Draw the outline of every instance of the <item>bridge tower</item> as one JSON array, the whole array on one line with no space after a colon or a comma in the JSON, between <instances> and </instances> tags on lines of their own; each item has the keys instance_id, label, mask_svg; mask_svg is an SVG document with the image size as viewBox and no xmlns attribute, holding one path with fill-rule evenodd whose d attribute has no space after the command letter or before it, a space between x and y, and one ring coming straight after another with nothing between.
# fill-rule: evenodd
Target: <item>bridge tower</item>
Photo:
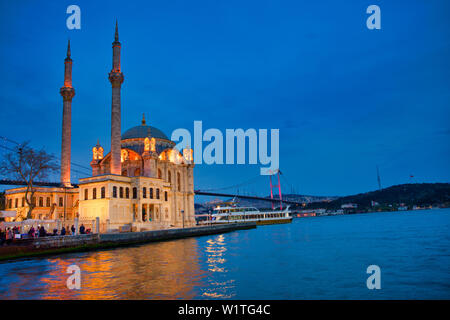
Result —
<instances>
[{"instance_id":1,"label":"bridge tower","mask_svg":"<svg viewBox=\"0 0 450 320\"><path fill-rule=\"evenodd\" d=\"M270 186L270 191L271 199L274 199L273 194L273 190L274 188L278 188L280 204L280 210L282 210L282 195L281 191L280 174L281 174L280 170L277 170L276 176L277 175L278 184L277 185L273 185L272 182L272 176L276 174L273 174L269 176ZM272 201L272 209L274 209L274 204Z\"/></svg>"}]
</instances>

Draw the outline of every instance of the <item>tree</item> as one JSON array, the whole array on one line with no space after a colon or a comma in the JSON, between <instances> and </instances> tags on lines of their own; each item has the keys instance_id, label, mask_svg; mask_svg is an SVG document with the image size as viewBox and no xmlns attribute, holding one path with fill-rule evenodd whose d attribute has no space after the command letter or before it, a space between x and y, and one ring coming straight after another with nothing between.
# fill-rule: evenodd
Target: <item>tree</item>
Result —
<instances>
[{"instance_id":1,"label":"tree","mask_svg":"<svg viewBox=\"0 0 450 320\"><path fill-rule=\"evenodd\" d=\"M5 192L0 192L0 210L4 210L6 208L5 197Z\"/></svg>"},{"instance_id":2,"label":"tree","mask_svg":"<svg viewBox=\"0 0 450 320\"><path fill-rule=\"evenodd\" d=\"M1 174L23 182L26 186L25 200L28 206L27 219L32 219L32 212L36 204L33 200L34 195L36 191L33 184L36 181L46 179L49 174L57 172L59 168L53 155L49 154L44 149L37 150L30 147L27 141L16 147L16 150L5 155L5 160L0 165L0 172Z\"/></svg>"}]
</instances>

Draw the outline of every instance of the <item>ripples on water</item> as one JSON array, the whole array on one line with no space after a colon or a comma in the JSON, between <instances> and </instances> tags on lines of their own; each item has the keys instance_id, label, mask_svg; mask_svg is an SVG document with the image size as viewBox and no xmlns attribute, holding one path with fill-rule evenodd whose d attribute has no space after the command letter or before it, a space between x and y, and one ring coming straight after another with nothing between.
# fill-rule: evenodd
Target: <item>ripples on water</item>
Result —
<instances>
[{"instance_id":1,"label":"ripples on water","mask_svg":"<svg viewBox=\"0 0 450 320\"><path fill-rule=\"evenodd\" d=\"M259 227L255 230L244 230L225 234L163 242L95 252L66 254L47 258L26 259L0 263L0 298L7 299L354 299L450 299L450 209L407 212L379 213L296 219L292 224ZM382 290L368 290L366 286L366 267L372 264L380 265ZM81 290L67 290L67 266L77 264L82 272Z\"/></svg>"}]
</instances>

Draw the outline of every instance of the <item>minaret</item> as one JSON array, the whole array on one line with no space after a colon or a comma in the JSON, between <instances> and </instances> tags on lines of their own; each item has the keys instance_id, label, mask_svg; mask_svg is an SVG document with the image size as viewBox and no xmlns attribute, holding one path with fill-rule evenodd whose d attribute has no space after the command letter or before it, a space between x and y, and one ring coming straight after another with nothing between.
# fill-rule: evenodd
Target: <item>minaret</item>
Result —
<instances>
[{"instance_id":1,"label":"minaret","mask_svg":"<svg viewBox=\"0 0 450 320\"><path fill-rule=\"evenodd\" d=\"M120 53L121 45L119 41L118 29L118 25L116 20L115 36L115 40L112 44L113 50L113 67L108 76L112 86L112 97L111 120L111 152L110 173L113 174L121 175L121 85L124 81L124 77L121 71L120 60Z\"/></svg>"},{"instance_id":2,"label":"minaret","mask_svg":"<svg viewBox=\"0 0 450 320\"><path fill-rule=\"evenodd\" d=\"M61 164L60 175L61 173L60 181L64 186L69 187L71 186L70 178L71 168L71 109L72 99L75 95L75 91L72 85L72 64L70 46L70 41L69 39L67 50L67 56L65 60L64 85L60 90L60 93L63 98L63 110L62 133L61 158Z\"/></svg>"}]
</instances>

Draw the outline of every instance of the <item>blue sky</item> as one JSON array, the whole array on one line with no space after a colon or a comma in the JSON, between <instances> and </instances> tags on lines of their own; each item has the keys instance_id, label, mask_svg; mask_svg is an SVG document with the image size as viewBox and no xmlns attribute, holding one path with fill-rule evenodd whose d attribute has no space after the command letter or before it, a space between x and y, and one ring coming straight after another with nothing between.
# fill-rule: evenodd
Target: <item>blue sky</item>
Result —
<instances>
[{"instance_id":1,"label":"blue sky","mask_svg":"<svg viewBox=\"0 0 450 320\"><path fill-rule=\"evenodd\" d=\"M122 70L125 76L122 92L122 130L138 125L144 112L148 123L161 129L168 135L176 128L193 129L193 120L203 120L203 128L280 128L280 167L285 176L281 185L285 192L291 192L291 184L298 193L320 195L346 195L377 189L376 166L379 166L383 186L412 182L449 182L450 94L450 23L447 16L450 8L448 1L202 1L4 1L0 3L0 69L3 75L0 83L1 135L17 141L31 140L32 146L43 147L59 156L60 151L62 104L59 89L62 85L67 38L71 39L73 66L73 83L76 93L72 106L72 161L89 167L92 146L98 141L109 151L111 89L108 77L112 62L112 48L115 18L119 19L119 31L122 44ZM195 169L195 189L212 189L234 185L258 176L260 165L198 165ZM365 9L373 3L381 7L381 30L367 30ZM66 7L76 3L81 9L81 30L67 30L66 25ZM265 195L269 192L267 176L241 188L239 192ZM83 176L74 172L73 179Z\"/></svg>"}]
</instances>

